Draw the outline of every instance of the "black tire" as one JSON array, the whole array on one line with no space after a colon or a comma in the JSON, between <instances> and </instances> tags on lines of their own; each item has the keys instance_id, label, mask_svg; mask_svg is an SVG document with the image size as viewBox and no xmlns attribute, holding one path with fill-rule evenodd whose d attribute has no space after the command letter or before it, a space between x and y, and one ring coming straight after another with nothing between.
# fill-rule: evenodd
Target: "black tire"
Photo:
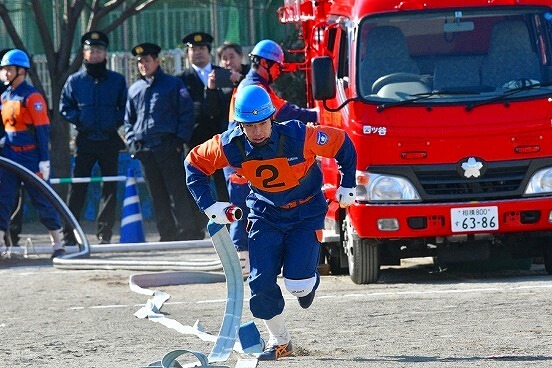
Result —
<instances>
[{"instance_id":1,"label":"black tire","mask_svg":"<svg viewBox=\"0 0 552 368\"><path fill-rule=\"evenodd\" d=\"M349 274L352 280L356 284L366 284L375 283L378 281L380 272L380 258L378 242L372 239L366 239L358 238L349 222L346 220L344 224L346 232L345 237L345 244L348 256Z\"/></svg>"},{"instance_id":2,"label":"black tire","mask_svg":"<svg viewBox=\"0 0 552 368\"><path fill-rule=\"evenodd\" d=\"M347 255L346 255L342 246L338 243L330 243L325 246L325 253L326 259L330 269L330 273L333 275L343 275L348 273L348 266L342 266L342 259L346 259Z\"/></svg>"},{"instance_id":3,"label":"black tire","mask_svg":"<svg viewBox=\"0 0 552 368\"><path fill-rule=\"evenodd\" d=\"M548 274L552 274L552 246L549 245L544 248L544 262L545 268Z\"/></svg>"}]
</instances>

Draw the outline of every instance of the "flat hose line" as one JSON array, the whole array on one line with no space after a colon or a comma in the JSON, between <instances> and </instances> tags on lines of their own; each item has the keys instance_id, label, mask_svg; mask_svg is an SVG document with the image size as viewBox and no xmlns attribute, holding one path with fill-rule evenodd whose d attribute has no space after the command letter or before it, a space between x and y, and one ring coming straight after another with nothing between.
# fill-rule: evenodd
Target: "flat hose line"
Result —
<instances>
[{"instance_id":1,"label":"flat hose line","mask_svg":"<svg viewBox=\"0 0 552 368\"><path fill-rule=\"evenodd\" d=\"M153 296L143 307L134 314L137 318L147 318L154 322L160 323L181 333L195 335L204 341L214 342L214 345L208 357L199 352L185 349L178 349L165 354L161 360L152 363L146 367L164 368L175 367L195 367L228 368L227 366L211 365L209 364L227 361L233 351L242 352L240 343L236 340L240 326L242 314L244 293L244 285L241 267L238 256L233 243L225 226L210 221L207 226L214 247L220 259L224 274L192 271L170 272L165 272L150 274L130 275L129 284L131 290L138 293ZM168 318L160 312L162 305L171 297L167 293L149 288L154 287L195 283L209 283L220 282L225 278L227 287L226 304L223 320L217 337L205 332L198 321L192 326L185 326L173 319ZM237 361L235 368L253 368L257 366L257 359L245 358ZM192 354L202 364L197 366L197 362L182 365L176 360L184 354Z\"/></svg>"},{"instance_id":2,"label":"flat hose line","mask_svg":"<svg viewBox=\"0 0 552 368\"><path fill-rule=\"evenodd\" d=\"M65 259L83 257L87 257L90 252L89 243L80 225L72 213L68 208L64 202L51 187L47 182L25 167L16 162L0 156L0 168L5 169L17 175L23 180L26 185L30 185L37 189L52 205L65 222L71 224L76 233L75 235L83 241L79 245L79 251L75 253L66 255Z\"/></svg>"},{"instance_id":3,"label":"flat hose line","mask_svg":"<svg viewBox=\"0 0 552 368\"><path fill-rule=\"evenodd\" d=\"M215 341L215 344L208 358L201 353L183 349L176 350L168 353L159 361L152 363L148 367L174 368L183 367L200 367L223 368L228 367L208 364L226 361L229 357L233 350L239 351L240 347L236 339L240 325L243 305L244 289L240 263L232 241L225 226L210 221L207 227L213 244L218 255L223 268L227 286L227 297L224 318L217 337L204 332L197 322L194 327L183 326L176 321L167 318L159 311L164 302L171 297L166 293L155 291L150 293L155 297L149 300L145 307L135 313L136 317L143 318L147 317L151 320L162 323L172 328L180 326L184 327L184 331L190 331L206 341ZM79 244L79 251L54 259L54 264L66 262L71 258L90 257L90 246L87 238L79 223L63 201L48 184L34 173L23 166L11 160L0 156L0 168L8 170L20 176L25 182L37 188L48 200L60 214L62 218L73 226L77 236L83 242ZM186 353L190 353L198 359L201 365L191 363L183 366L176 359ZM239 359L235 368L247 368L256 367L258 359ZM143 293L147 291L134 282L140 280L146 283L152 280L146 277L131 277L129 282L133 291L142 289ZM211 282L219 282L214 280L220 280L220 275L215 274L211 275L198 274L194 271L194 277L205 278ZM171 279L171 275L166 275L163 279L163 285L172 285L176 282L184 282L177 277ZM180 277L187 275L180 273ZM150 282L150 287L155 285Z\"/></svg>"}]
</instances>

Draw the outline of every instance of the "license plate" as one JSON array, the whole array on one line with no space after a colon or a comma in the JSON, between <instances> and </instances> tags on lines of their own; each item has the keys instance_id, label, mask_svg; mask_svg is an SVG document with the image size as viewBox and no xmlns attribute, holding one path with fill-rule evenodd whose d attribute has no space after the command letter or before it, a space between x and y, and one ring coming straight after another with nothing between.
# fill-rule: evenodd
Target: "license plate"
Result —
<instances>
[{"instance_id":1,"label":"license plate","mask_svg":"<svg viewBox=\"0 0 552 368\"><path fill-rule=\"evenodd\" d=\"M488 206L486 207L473 207L455 208L451 209L451 224L453 232L462 232L481 231L498 230L499 226L498 215L498 206Z\"/></svg>"}]
</instances>

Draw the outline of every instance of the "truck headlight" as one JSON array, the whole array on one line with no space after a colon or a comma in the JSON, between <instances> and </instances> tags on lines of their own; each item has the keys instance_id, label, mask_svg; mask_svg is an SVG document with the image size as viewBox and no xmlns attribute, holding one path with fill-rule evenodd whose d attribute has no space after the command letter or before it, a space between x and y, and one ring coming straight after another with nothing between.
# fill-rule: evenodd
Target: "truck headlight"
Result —
<instances>
[{"instance_id":1,"label":"truck headlight","mask_svg":"<svg viewBox=\"0 0 552 368\"><path fill-rule=\"evenodd\" d=\"M533 174L528 183L524 194L541 194L548 193L546 194L552 193L552 168L545 168L547 169L542 169Z\"/></svg>"},{"instance_id":2,"label":"truck headlight","mask_svg":"<svg viewBox=\"0 0 552 368\"><path fill-rule=\"evenodd\" d=\"M387 175L375 174L362 171L357 171L357 186L356 188L358 201L380 201L384 202L389 201L420 201L421 198L412 184L409 180L403 177Z\"/></svg>"}]
</instances>

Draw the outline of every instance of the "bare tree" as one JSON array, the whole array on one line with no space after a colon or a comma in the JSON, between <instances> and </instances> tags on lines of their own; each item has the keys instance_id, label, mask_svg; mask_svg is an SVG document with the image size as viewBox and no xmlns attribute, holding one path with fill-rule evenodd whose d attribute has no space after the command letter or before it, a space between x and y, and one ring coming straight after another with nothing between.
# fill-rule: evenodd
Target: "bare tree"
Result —
<instances>
[{"instance_id":1,"label":"bare tree","mask_svg":"<svg viewBox=\"0 0 552 368\"><path fill-rule=\"evenodd\" d=\"M63 0L63 14L58 32L59 45L55 49L53 30L49 26L40 0L30 0L28 2L41 38L47 62L48 70L51 81L52 99L50 103L52 162L53 169L57 176L68 176L70 172L69 125L60 115L58 109L61 91L69 75L79 69L82 63L82 53L79 52L71 63L71 50L76 29L80 22L82 17L88 17L85 20L87 31L97 29L101 21L109 14L115 11L120 11L119 16L109 24L102 23L103 28L98 29L108 34L129 18L139 13L159 0ZM25 46L12 20L10 12L7 6L8 0L0 2L0 16L15 47L27 51ZM44 94L43 86L32 65L31 79L34 86ZM62 187L60 191L63 196L66 189Z\"/></svg>"}]
</instances>

